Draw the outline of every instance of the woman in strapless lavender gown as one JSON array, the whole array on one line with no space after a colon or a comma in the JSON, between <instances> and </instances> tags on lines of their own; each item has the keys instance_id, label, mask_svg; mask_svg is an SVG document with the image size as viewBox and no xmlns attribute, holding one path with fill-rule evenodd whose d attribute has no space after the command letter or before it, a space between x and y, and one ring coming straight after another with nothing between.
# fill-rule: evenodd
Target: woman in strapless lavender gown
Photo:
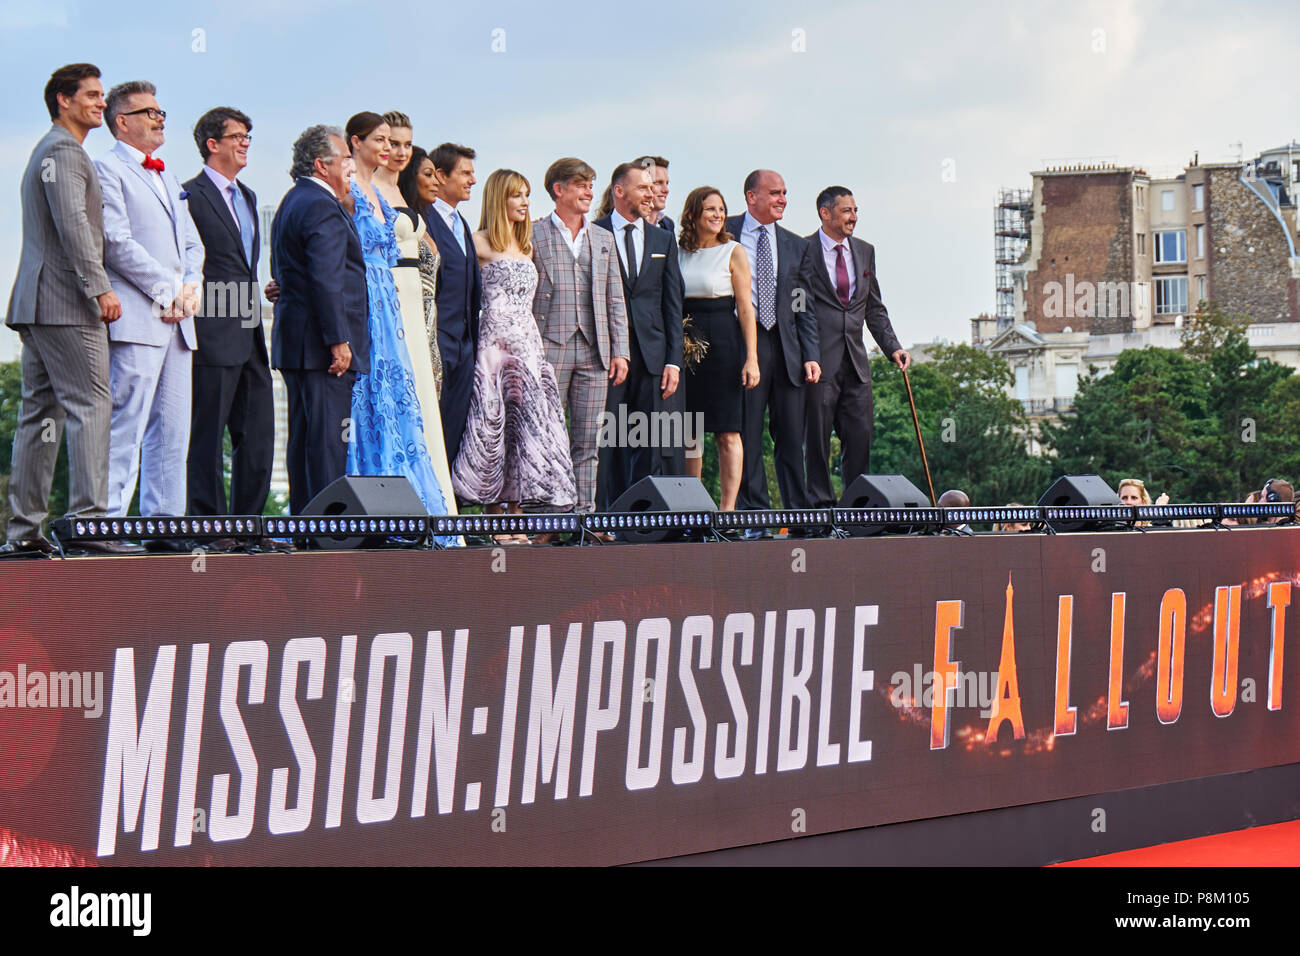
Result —
<instances>
[{"instance_id":1,"label":"woman in strapless lavender gown","mask_svg":"<svg viewBox=\"0 0 1300 956\"><path fill-rule=\"evenodd\" d=\"M485 183L480 232L473 234L482 274L482 300L476 368L467 423L459 454L452 468L452 481L458 496L465 502L483 504L487 513L499 513L504 507L518 514L524 505L568 508L575 503L576 493L563 407L552 366L545 360L543 345L531 307L538 277L531 259L531 225L528 215L529 182L513 170L496 170ZM513 541L527 540L523 535L506 537Z\"/></svg>"}]
</instances>

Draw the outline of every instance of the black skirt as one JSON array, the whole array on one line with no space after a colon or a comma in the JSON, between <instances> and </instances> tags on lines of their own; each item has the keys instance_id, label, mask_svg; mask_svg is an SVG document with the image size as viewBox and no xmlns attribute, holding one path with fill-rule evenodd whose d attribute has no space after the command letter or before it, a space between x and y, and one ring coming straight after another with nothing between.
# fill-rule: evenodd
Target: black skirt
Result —
<instances>
[{"instance_id":1,"label":"black skirt","mask_svg":"<svg viewBox=\"0 0 1300 956\"><path fill-rule=\"evenodd\" d=\"M735 297L720 298L687 298L684 302L684 312L691 317L692 337L709 343L704 359L693 369L684 369L685 402L688 413L703 413L705 432L739 432L741 428L743 389L741 379L745 355L744 342L735 311Z\"/></svg>"}]
</instances>

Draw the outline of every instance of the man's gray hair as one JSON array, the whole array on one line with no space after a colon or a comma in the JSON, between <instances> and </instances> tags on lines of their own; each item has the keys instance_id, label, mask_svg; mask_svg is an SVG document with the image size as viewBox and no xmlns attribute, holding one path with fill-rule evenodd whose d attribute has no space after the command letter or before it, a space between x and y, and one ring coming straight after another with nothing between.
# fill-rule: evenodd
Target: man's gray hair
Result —
<instances>
[{"instance_id":1,"label":"man's gray hair","mask_svg":"<svg viewBox=\"0 0 1300 956\"><path fill-rule=\"evenodd\" d=\"M323 125L314 125L303 131L293 145L293 158L289 176L294 179L313 176L315 171L314 163L316 159L328 160L335 155L330 137L335 136L343 140L343 130L337 126Z\"/></svg>"},{"instance_id":2,"label":"man's gray hair","mask_svg":"<svg viewBox=\"0 0 1300 956\"><path fill-rule=\"evenodd\" d=\"M156 95L156 87L148 81L128 81L112 87L106 97L105 120L111 134L116 139L118 135L115 120L129 97L136 94Z\"/></svg>"}]
</instances>

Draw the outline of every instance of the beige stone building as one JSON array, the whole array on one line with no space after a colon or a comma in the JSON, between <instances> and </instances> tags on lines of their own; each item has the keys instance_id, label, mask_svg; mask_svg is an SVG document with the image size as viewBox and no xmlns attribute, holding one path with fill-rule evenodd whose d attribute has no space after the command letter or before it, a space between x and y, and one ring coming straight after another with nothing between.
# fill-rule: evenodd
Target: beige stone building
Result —
<instances>
[{"instance_id":1,"label":"beige stone building","mask_svg":"<svg viewBox=\"0 0 1300 956\"><path fill-rule=\"evenodd\" d=\"M1300 301L1296 194L1300 186L1300 145L1291 143L1240 163L1190 164L1179 173L1156 177L1139 168L1104 165L1055 168L1034 172L1032 190L1005 190L995 214L999 309L992 325L986 315L972 321L972 340L1006 357L1016 375L1013 391L1032 415L1055 414L1071 407L1078 380L1093 365L1104 374L1124 348L1179 347L1181 326L1201 301L1214 301L1225 313L1247 319L1249 339L1261 355L1300 369ZM1016 248L1024 249L1012 265L1005 261Z\"/></svg>"}]
</instances>

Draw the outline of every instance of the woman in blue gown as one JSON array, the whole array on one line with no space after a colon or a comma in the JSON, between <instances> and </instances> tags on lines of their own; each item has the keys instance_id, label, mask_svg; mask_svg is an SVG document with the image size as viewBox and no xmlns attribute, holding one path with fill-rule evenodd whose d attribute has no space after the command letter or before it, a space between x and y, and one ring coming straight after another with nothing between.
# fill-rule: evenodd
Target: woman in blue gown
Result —
<instances>
[{"instance_id":1,"label":"woman in blue gown","mask_svg":"<svg viewBox=\"0 0 1300 956\"><path fill-rule=\"evenodd\" d=\"M389 127L377 113L360 113L348 121L346 132L356 166L350 192L354 201L353 217L365 260L371 348L369 374L358 375L353 391L347 469L349 475L400 475L408 478L430 515L447 515L442 491L425 444L422 414L439 414L439 409L421 409L406 345L396 289L391 269L399 257L393 228L397 216L370 183L375 169L387 159ZM459 537L436 538L441 545L458 545Z\"/></svg>"}]
</instances>

